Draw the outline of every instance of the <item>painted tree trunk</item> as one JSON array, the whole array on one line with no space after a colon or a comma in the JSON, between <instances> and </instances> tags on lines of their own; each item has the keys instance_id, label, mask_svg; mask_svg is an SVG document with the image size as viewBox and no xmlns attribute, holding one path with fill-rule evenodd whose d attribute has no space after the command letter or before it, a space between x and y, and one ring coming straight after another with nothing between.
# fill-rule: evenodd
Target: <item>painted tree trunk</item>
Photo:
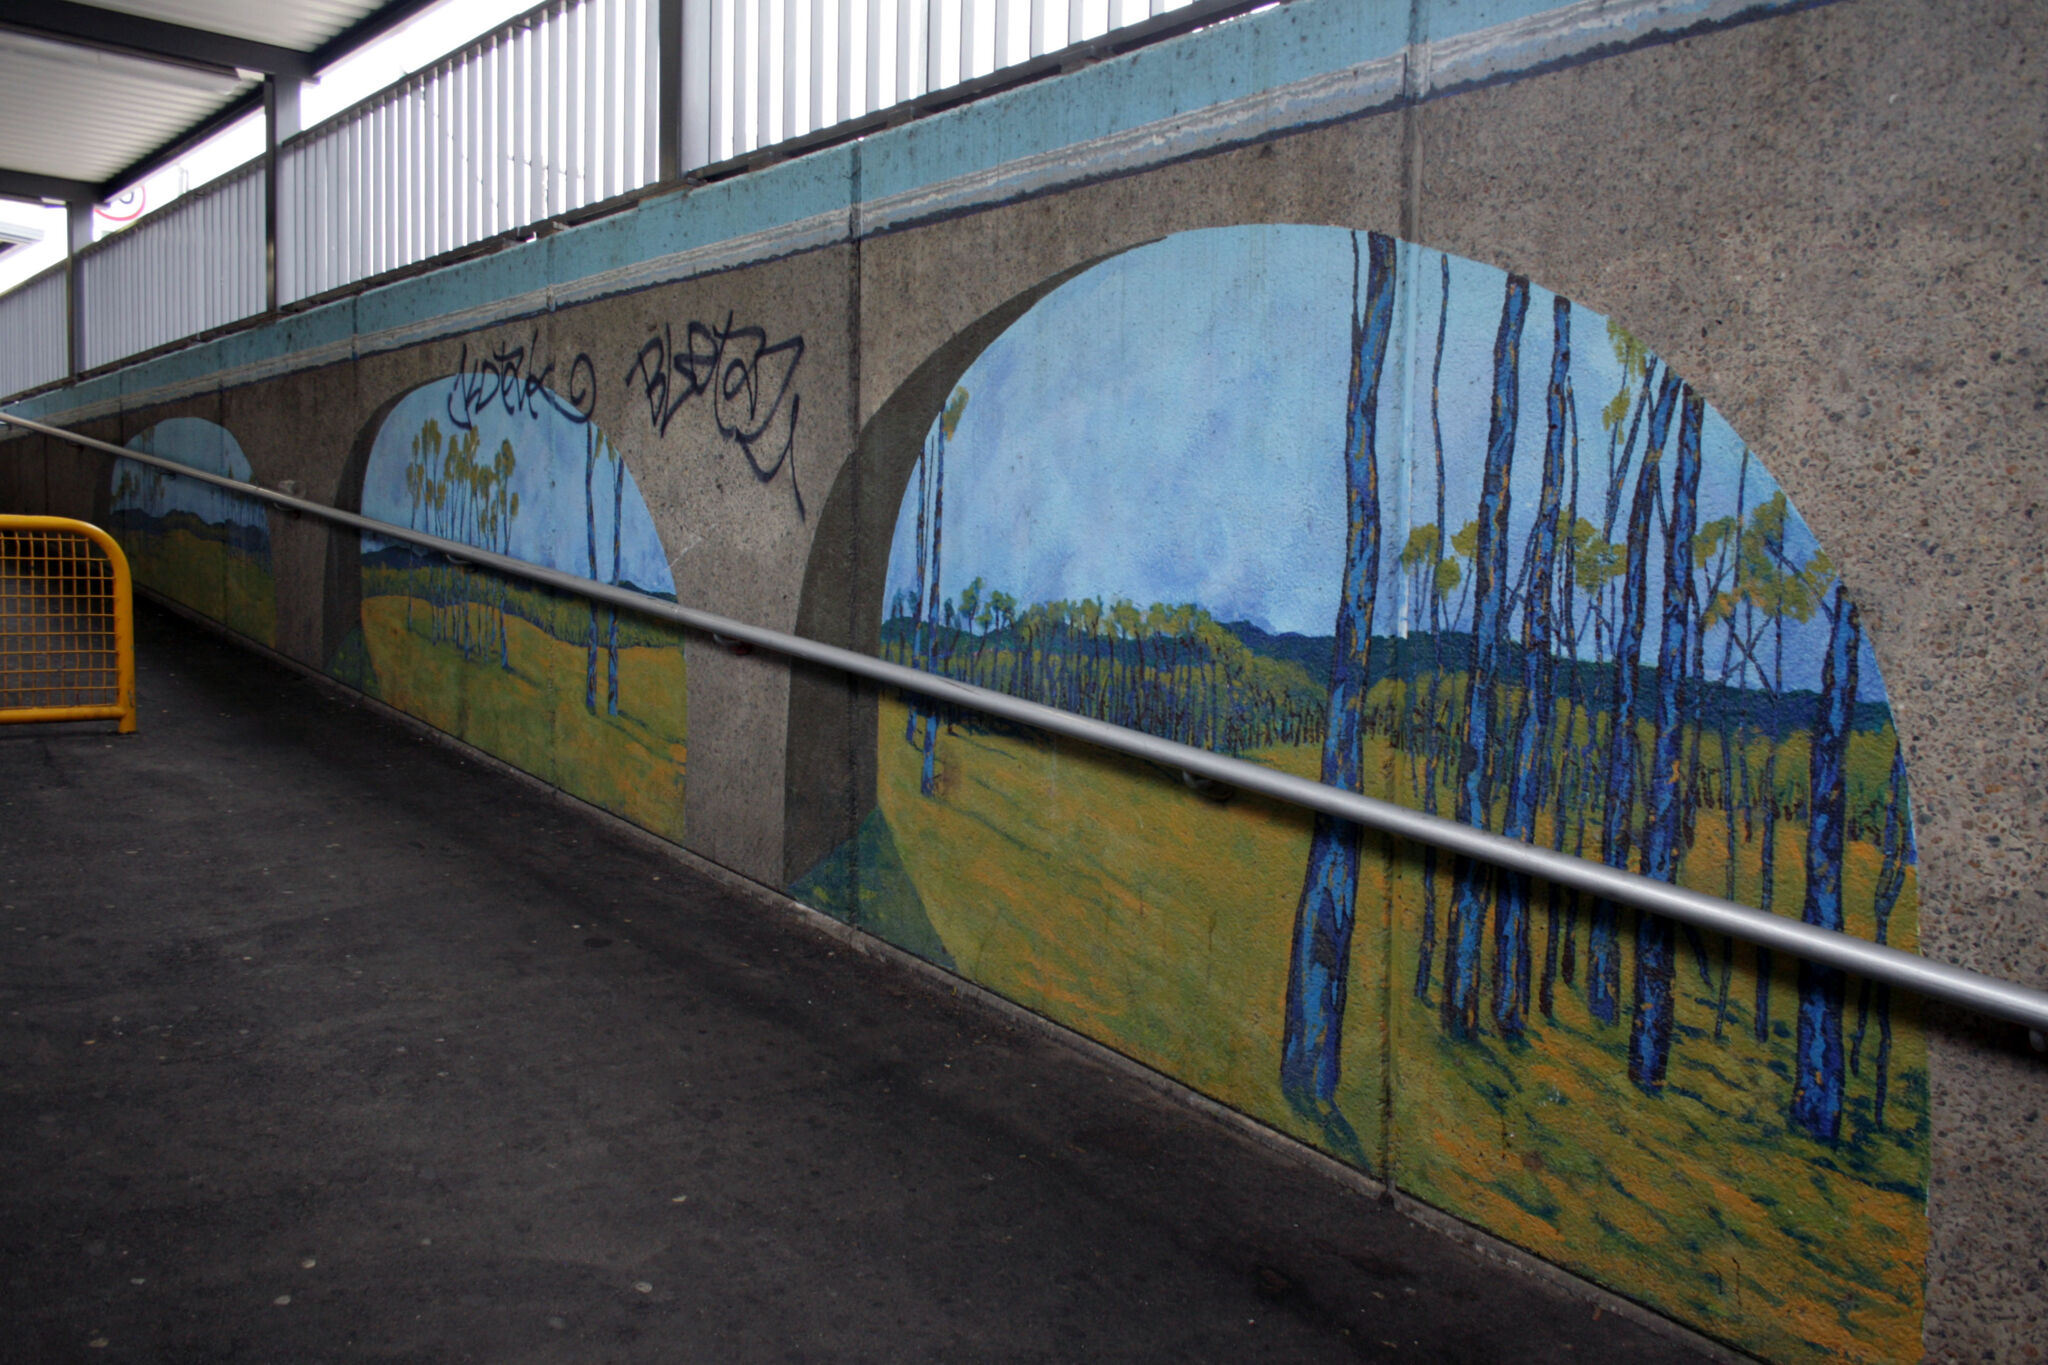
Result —
<instances>
[{"instance_id":1,"label":"painted tree trunk","mask_svg":"<svg viewBox=\"0 0 2048 1365\"><path fill-rule=\"evenodd\" d=\"M623 480L623 453L614 450L614 497L611 535L612 565L610 582L614 586L619 585L621 568L621 532ZM618 611L615 605L610 611L607 674L607 714L614 716L619 715L619 632Z\"/></svg>"},{"instance_id":2,"label":"painted tree trunk","mask_svg":"<svg viewBox=\"0 0 2048 1365\"><path fill-rule=\"evenodd\" d=\"M1685 736L1697 620L1690 591L1692 543L1695 531L1704 400L1688 389L1683 396L1664 557L1664 599L1659 643L1656 727L1643 849L1643 875L1675 884L1686 831L1688 773ZM1651 1094L1661 1090L1666 1076L1674 1011L1673 923L1666 917L1645 912L1638 918L1629 1068L1631 1081Z\"/></svg>"},{"instance_id":3,"label":"painted tree trunk","mask_svg":"<svg viewBox=\"0 0 2048 1365\"><path fill-rule=\"evenodd\" d=\"M1467 705L1467 725L1459 760L1459 782L1455 814L1459 822L1483 827L1489 820L1496 735L1495 686L1508 587L1505 573L1510 500L1510 474L1518 415L1519 345L1529 297L1529 282L1521 276L1508 275L1494 353L1494 383L1489 434L1478 515L1473 606L1473 657ZM1491 887L1491 868L1486 864L1459 856L1455 861L1454 915L1458 923L1455 939L1446 942L1444 1019L1453 1033L1462 1035L1476 1028L1481 948Z\"/></svg>"},{"instance_id":4,"label":"painted tree trunk","mask_svg":"<svg viewBox=\"0 0 2048 1365\"><path fill-rule=\"evenodd\" d=\"M931 520L931 544L926 666L937 672L936 656L939 649L937 636L941 601L941 564L945 453L946 438L942 430L938 440L933 475L933 508ZM924 710L924 736L920 788L922 796L931 797L936 794L936 752L938 733L938 712L936 706L926 706Z\"/></svg>"},{"instance_id":5,"label":"painted tree trunk","mask_svg":"<svg viewBox=\"0 0 2048 1365\"><path fill-rule=\"evenodd\" d=\"M1566 398L1570 363L1570 303L1562 296L1555 298L1553 313L1553 361L1546 399L1547 437L1536 519L1528 547L1529 573L1523 616L1522 688L1524 697L1519 728L1509 758L1511 766L1503 835L1533 842L1543 774L1549 763L1548 737L1552 710L1552 614L1557 536L1564 472ZM1503 875L1496 920L1493 1012L1496 1024L1503 1036L1519 1035L1524 1025L1524 1006L1529 986L1531 879L1525 874Z\"/></svg>"},{"instance_id":6,"label":"painted tree trunk","mask_svg":"<svg viewBox=\"0 0 2048 1365\"><path fill-rule=\"evenodd\" d=\"M1338 609L1327 729L1321 764L1321 782L1348 791L1362 791L1363 750L1361 724L1369 681L1368 660L1379 575L1380 520L1376 450L1377 397L1392 321L1395 267L1395 241L1377 233L1367 235L1369 262L1362 316L1354 302L1344 458L1347 510L1347 554ZM1354 823L1317 815L1293 931L1282 1041L1281 1086L1290 1105L1326 1126L1342 1120L1335 1110L1362 829ZM1358 286L1354 254L1354 300Z\"/></svg>"},{"instance_id":7,"label":"painted tree trunk","mask_svg":"<svg viewBox=\"0 0 2048 1365\"><path fill-rule=\"evenodd\" d=\"M928 540L927 525L929 451L921 452L916 466L918 482L918 503L915 538L915 572L910 605L914 623L912 638L910 667L926 668L924 595ZM907 698L905 741L915 747L920 741L920 699L913 695Z\"/></svg>"},{"instance_id":8,"label":"painted tree trunk","mask_svg":"<svg viewBox=\"0 0 2048 1365\"><path fill-rule=\"evenodd\" d=\"M1888 798L1881 845L1882 857L1874 900L1875 940L1880 946L1888 943L1889 920L1903 889L1905 868L1910 861L1910 830L1905 828L1903 750L1895 749L1890 775ZM1880 1038L1875 1061L1873 1120L1881 1128L1888 1089L1888 1070L1891 1036L1889 987L1881 983L1876 986L1875 1011L1878 1017ZM1863 977L1859 991L1858 1025L1850 1048L1849 1066L1852 1074L1860 1074L1860 1059L1872 1003L1872 982Z\"/></svg>"},{"instance_id":9,"label":"painted tree trunk","mask_svg":"<svg viewBox=\"0 0 2048 1365\"><path fill-rule=\"evenodd\" d=\"M1811 740L1809 825L1805 851L1806 891L1801 918L1808 924L1835 931L1843 928L1842 861L1845 843L1847 757L1857 690L1861 640L1857 610L1839 584L1836 589L1828 651L1823 661L1820 699ZM1833 1144L1839 1137L1844 1091L1842 1011L1846 977L1842 970L1802 960L1799 969L1799 1007L1796 1034L1791 1121L1815 1138Z\"/></svg>"},{"instance_id":10,"label":"painted tree trunk","mask_svg":"<svg viewBox=\"0 0 2048 1365\"><path fill-rule=\"evenodd\" d=\"M1632 850L1637 758L1636 722L1639 660L1646 619L1647 555L1663 451L1679 383L1667 370L1660 382L1629 517L1619 620L1615 629L1614 682L1610 710L1611 730L1602 825L1602 859L1607 865L1627 871ZM1602 1024L1613 1024L1617 1020L1620 982L1615 905L1601 899L1594 904L1589 930L1587 987L1588 1011Z\"/></svg>"},{"instance_id":11,"label":"painted tree trunk","mask_svg":"<svg viewBox=\"0 0 2048 1365\"><path fill-rule=\"evenodd\" d=\"M595 524L595 503L594 478L600 439L594 428L586 428L586 468L585 487L588 578L597 579L597 540ZM596 699L598 658L599 610L595 598L589 602L589 622L587 644L586 708L593 716L598 708Z\"/></svg>"},{"instance_id":12,"label":"painted tree trunk","mask_svg":"<svg viewBox=\"0 0 2048 1365\"><path fill-rule=\"evenodd\" d=\"M1441 257L1441 285L1439 323L1431 380L1431 422L1435 455L1436 541L1428 568L1429 622L1433 663L1427 696L1424 732L1427 750L1423 767L1422 796L1424 812L1433 815L1438 811L1437 778L1439 747L1436 741L1439 695L1443 672L1442 643L1442 595L1437 574L1447 541L1445 467L1440 404L1441 374L1447 329L1450 288L1449 257ZM1427 1003L1436 939L1438 849L1431 843L1423 848L1422 884L1423 914L1414 995Z\"/></svg>"}]
</instances>

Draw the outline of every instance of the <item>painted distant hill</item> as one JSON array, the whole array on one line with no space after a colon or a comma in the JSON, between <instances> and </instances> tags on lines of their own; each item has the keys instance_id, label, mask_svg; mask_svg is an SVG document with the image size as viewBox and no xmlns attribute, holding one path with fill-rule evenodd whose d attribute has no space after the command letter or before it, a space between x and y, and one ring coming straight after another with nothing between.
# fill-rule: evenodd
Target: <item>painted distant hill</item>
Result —
<instances>
[{"instance_id":1,"label":"painted distant hill","mask_svg":"<svg viewBox=\"0 0 2048 1365\"><path fill-rule=\"evenodd\" d=\"M264 523L216 522L207 521L188 511L174 510L160 517L132 508L115 509L108 516L112 525L125 531L161 536L174 532L183 532L198 539L217 542L245 554L267 555L269 548L268 526Z\"/></svg>"}]
</instances>

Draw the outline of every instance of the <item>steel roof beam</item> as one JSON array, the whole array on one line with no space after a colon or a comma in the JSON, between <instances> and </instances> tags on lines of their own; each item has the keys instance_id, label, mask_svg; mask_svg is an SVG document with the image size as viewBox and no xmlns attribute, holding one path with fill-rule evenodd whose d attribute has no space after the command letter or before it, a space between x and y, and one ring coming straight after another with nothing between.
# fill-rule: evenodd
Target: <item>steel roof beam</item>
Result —
<instances>
[{"instance_id":1,"label":"steel roof beam","mask_svg":"<svg viewBox=\"0 0 2048 1365\"><path fill-rule=\"evenodd\" d=\"M0 28L161 62L196 67L229 75L239 70L310 80L317 70L313 55L291 48L105 9L71 0L0 0Z\"/></svg>"},{"instance_id":2,"label":"steel roof beam","mask_svg":"<svg viewBox=\"0 0 2048 1365\"><path fill-rule=\"evenodd\" d=\"M0 168L0 198L38 202L54 200L70 203L97 202L102 196L102 187L93 183L22 171Z\"/></svg>"}]
</instances>

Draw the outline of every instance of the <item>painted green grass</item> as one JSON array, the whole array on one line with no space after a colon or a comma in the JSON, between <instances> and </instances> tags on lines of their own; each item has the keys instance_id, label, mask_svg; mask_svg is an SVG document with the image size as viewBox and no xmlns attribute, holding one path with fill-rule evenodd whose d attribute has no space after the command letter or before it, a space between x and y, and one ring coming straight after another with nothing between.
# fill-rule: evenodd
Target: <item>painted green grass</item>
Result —
<instances>
[{"instance_id":1,"label":"painted green grass","mask_svg":"<svg viewBox=\"0 0 2048 1365\"><path fill-rule=\"evenodd\" d=\"M1627 1024L1596 1026L1576 987L1559 986L1556 1022L1535 1018L1523 1039L1447 1040L1433 1005L1412 996L1422 916L1419 856L1407 848L1370 863L1360 895L1339 1104L1361 1139L1347 1157L1425 1200L1743 1348L1781 1360L1918 1358L1924 1257L1927 1109L1924 1041L1899 1000L1885 1126L1871 1116L1874 1021L1859 1076L1851 1076L1843 1144L1829 1149L1787 1127L1796 966L1781 955L1774 975L1771 1042L1751 1040L1751 950L1738 946L1722 1040L1714 1040L1721 940L1706 943L1714 985L1705 984L1683 935L1679 940L1678 1019L1666 1092L1652 1099L1627 1081ZM936 797L919 795L920 754L904 740L903 707L882 706L878 801L906 889L963 974L1281 1129L1329 1148L1329 1136L1305 1127L1279 1095L1280 1009L1310 823L1302 812L1244 797L1214 806L1153 767L1035 736L944 732ZM1726 871L1719 812L1705 809L1683 880L1719 891ZM1878 849L1857 842L1844 860L1851 931L1866 935ZM1777 907L1795 913L1802 893L1803 824L1779 824ZM1367 767L1394 799L1415 803L1407 758L1378 737L1368 741ZM1319 751L1298 746L1250 757L1313 778ZM1737 895L1754 902L1761 874L1757 848L1746 843L1738 852ZM1914 946L1916 918L1911 877L1892 922L1893 943ZM1546 916L1539 886L1531 947L1541 973ZM1622 915L1624 993L1632 966L1633 919ZM1392 1115L1382 1095L1382 1050L1391 1041ZM1845 1027L1856 1025L1853 982Z\"/></svg>"},{"instance_id":2,"label":"painted green grass","mask_svg":"<svg viewBox=\"0 0 2048 1365\"><path fill-rule=\"evenodd\" d=\"M267 555L259 556L236 550L220 541L202 538L179 528L160 533L129 528L118 535L135 583L189 607L266 646L275 647L277 622L275 584Z\"/></svg>"},{"instance_id":3,"label":"painted green grass","mask_svg":"<svg viewBox=\"0 0 2048 1365\"><path fill-rule=\"evenodd\" d=\"M366 689L373 695L512 764L661 836L678 841L683 837L687 726L686 672L681 644L623 646L620 652L621 715L605 715L604 659L600 655L597 715L585 708L587 653L584 645L564 643L518 617L507 617L505 638L512 668L501 668L495 651L466 660L456 644L429 639L427 612L416 608L410 625L404 596L367 596L362 611ZM488 608L479 603L468 608L481 636Z\"/></svg>"},{"instance_id":4,"label":"painted green grass","mask_svg":"<svg viewBox=\"0 0 2048 1365\"><path fill-rule=\"evenodd\" d=\"M1277 1077L1278 1038L1295 898L1309 841L1310 818L1296 808L1244 795L1220 805L1189 792L1172 771L1043 738L943 732L939 797L919 795L919 754L905 742L902 705L883 702L878 803L921 909L962 974L1304 1140L1325 1142L1324 1133L1303 1123L1282 1098ZM1378 992L1354 990L1344 1032L1345 1080L1338 1100L1357 1131L1359 1150L1347 1155L1368 1169L1378 1168L1382 1146L1380 1071L1382 1040ZM1377 919L1358 926L1358 951L1374 952L1383 930Z\"/></svg>"}]
</instances>

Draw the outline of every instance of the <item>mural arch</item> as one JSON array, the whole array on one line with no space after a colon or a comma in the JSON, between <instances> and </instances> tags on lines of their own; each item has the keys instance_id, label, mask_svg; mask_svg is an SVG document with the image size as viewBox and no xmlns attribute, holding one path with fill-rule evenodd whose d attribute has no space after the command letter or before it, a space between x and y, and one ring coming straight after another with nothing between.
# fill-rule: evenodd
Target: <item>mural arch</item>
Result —
<instances>
[{"instance_id":1,"label":"mural arch","mask_svg":"<svg viewBox=\"0 0 2048 1365\"><path fill-rule=\"evenodd\" d=\"M327 588L329 670L370 694L577 795L673 840L682 838L687 740L687 679L681 635L674 627L366 534L334 541ZM536 385L508 390L504 402L475 403L471 379L455 375L417 387L383 404L357 438L338 499L369 517L673 602L675 593L666 553L621 449L579 409Z\"/></svg>"},{"instance_id":2,"label":"mural arch","mask_svg":"<svg viewBox=\"0 0 2048 1365\"><path fill-rule=\"evenodd\" d=\"M181 603L266 646L276 645L277 609L268 514L262 502L142 463L116 458L108 486L106 522L128 556L136 583ZM126 443L129 448L244 482L254 481L249 459L232 432L208 419L186 416L158 421Z\"/></svg>"},{"instance_id":3,"label":"mural arch","mask_svg":"<svg viewBox=\"0 0 2048 1365\"><path fill-rule=\"evenodd\" d=\"M805 630L935 671L1258 761L1908 949L1917 943L1915 860L1903 759L1858 609L1763 462L1696 392L1618 324L1500 269L1370 233L1261 224L1181 233L1053 280L936 353L869 424L840 540L860 549L806 581ZM886 697L847 722L857 772L851 828L792 877L792 891L1538 1253L1771 1358L1917 1359L1926 1237L1927 1107L1924 1047L1902 1000L1802 965L1248 801L1217 809L1140 768Z\"/></svg>"}]
</instances>

